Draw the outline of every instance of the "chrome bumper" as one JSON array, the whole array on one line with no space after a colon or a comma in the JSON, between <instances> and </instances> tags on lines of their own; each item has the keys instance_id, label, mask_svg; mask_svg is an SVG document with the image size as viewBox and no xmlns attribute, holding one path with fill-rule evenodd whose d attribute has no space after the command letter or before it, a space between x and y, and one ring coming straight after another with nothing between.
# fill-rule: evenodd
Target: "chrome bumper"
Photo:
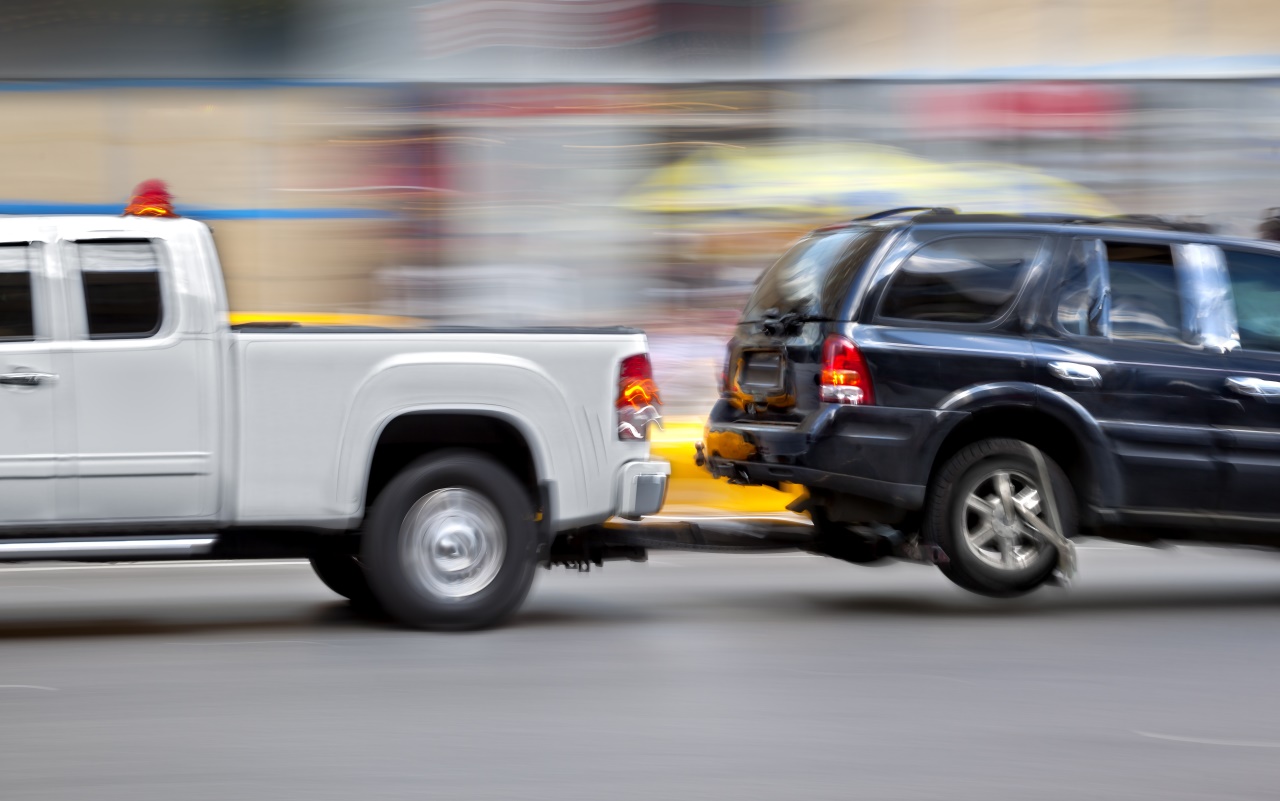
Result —
<instances>
[{"instance_id":1,"label":"chrome bumper","mask_svg":"<svg viewBox=\"0 0 1280 801\"><path fill-rule=\"evenodd\" d=\"M661 509L665 499L671 469L670 464L664 461L637 461L624 464L619 475L619 499L617 516L627 519L635 520L645 515L655 514Z\"/></svg>"}]
</instances>

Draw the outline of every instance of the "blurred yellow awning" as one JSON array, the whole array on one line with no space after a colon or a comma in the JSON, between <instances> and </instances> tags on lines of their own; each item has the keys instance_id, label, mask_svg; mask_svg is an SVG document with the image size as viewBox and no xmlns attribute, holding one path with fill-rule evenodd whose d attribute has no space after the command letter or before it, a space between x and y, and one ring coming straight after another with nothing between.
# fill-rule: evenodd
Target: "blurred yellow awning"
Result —
<instances>
[{"instance_id":1,"label":"blurred yellow awning","mask_svg":"<svg viewBox=\"0 0 1280 801\"><path fill-rule=\"evenodd\" d=\"M623 206L636 211L667 214L709 213L713 214L800 215L807 217L846 217L899 206L947 206L966 211L1053 212L1100 215L1116 213L1104 198L1085 188L1026 167L1009 164L948 164L924 159L895 148L863 144L774 144L748 147L734 152L710 147L656 170L623 201Z\"/></svg>"}]
</instances>

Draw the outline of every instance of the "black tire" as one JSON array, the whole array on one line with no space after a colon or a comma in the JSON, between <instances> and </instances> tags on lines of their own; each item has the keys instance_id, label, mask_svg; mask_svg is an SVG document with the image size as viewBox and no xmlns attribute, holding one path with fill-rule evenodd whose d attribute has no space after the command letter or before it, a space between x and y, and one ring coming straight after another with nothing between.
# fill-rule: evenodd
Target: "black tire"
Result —
<instances>
[{"instance_id":1,"label":"black tire","mask_svg":"<svg viewBox=\"0 0 1280 801\"><path fill-rule=\"evenodd\" d=\"M373 593L364 570L357 557L353 554L334 551L313 554L310 558L310 563L319 579L332 591L350 601L354 607L363 610L374 611L380 607L376 597Z\"/></svg>"},{"instance_id":2,"label":"black tire","mask_svg":"<svg viewBox=\"0 0 1280 801\"><path fill-rule=\"evenodd\" d=\"M408 627L431 630L462 630L489 627L502 622L518 609L529 591L537 564L537 540L534 505L526 489L499 462L475 452L451 451L423 458L407 467L384 488L369 515L362 538L361 560L373 591L387 613Z\"/></svg>"},{"instance_id":3,"label":"black tire","mask_svg":"<svg viewBox=\"0 0 1280 801\"><path fill-rule=\"evenodd\" d=\"M1014 514L1015 524L1011 527L999 496L992 496L983 508L983 493L1000 485L1002 472L1007 478L1012 494L1034 488L1040 503L1036 516L1047 522L1048 509L1036 456L1040 457L1048 474L1062 535L1070 540L1077 532L1077 513L1075 493L1064 471L1051 459L1026 442L1010 439L987 439L968 446L949 459L931 483L925 509L923 532L926 539L940 546L949 560L940 566L944 575L966 590L994 597L1014 597L1036 589L1051 577L1058 560L1057 549L1042 537L1032 535L1021 514ZM968 505L971 494L975 499L975 506ZM992 537L984 545L983 536ZM994 530L1008 534L991 534Z\"/></svg>"}]
</instances>

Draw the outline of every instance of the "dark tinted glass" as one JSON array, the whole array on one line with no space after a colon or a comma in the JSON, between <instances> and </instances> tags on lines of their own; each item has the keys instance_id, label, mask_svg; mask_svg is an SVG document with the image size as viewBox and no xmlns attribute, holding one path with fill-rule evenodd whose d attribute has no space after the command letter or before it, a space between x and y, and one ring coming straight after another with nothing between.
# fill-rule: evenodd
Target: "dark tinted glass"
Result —
<instances>
[{"instance_id":1,"label":"dark tinted glass","mask_svg":"<svg viewBox=\"0 0 1280 801\"><path fill-rule=\"evenodd\" d=\"M894 274L881 306L881 314L886 317L910 320L961 323L985 323L997 319L1012 301L1025 268L1033 261L1041 246L1040 238L956 237L926 244L910 256Z\"/></svg>"},{"instance_id":2,"label":"dark tinted glass","mask_svg":"<svg viewBox=\"0 0 1280 801\"><path fill-rule=\"evenodd\" d=\"M1246 349L1280 352L1280 256L1250 251L1226 250L1225 255L1234 298L1241 346Z\"/></svg>"},{"instance_id":3,"label":"dark tinted glass","mask_svg":"<svg viewBox=\"0 0 1280 801\"><path fill-rule=\"evenodd\" d=\"M32 248L25 245L0 245L0 340L11 341L34 340L33 304L30 260Z\"/></svg>"},{"instance_id":4,"label":"dark tinted glass","mask_svg":"<svg viewBox=\"0 0 1280 801\"><path fill-rule=\"evenodd\" d=\"M855 229L808 237L796 245L761 275L743 313L742 322L760 321L771 309L779 315L792 313L811 318L832 319L840 312L854 279L883 238L883 232L876 230Z\"/></svg>"},{"instance_id":5,"label":"dark tinted glass","mask_svg":"<svg viewBox=\"0 0 1280 801\"><path fill-rule=\"evenodd\" d=\"M119 241L79 243L78 248L89 335L91 339L148 337L160 330L162 310L159 262L153 246L147 242Z\"/></svg>"},{"instance_id":6,"label":"dark tinted glass","mask_svg":"<svg viewBox=\"0 0 1280 801\"><path fill-rule=\"evenodd\" d=\"M1111 290L1111 332L1113 338L1183 344L1181 306L1177 283L1177 276L1170 247L1164 245L1106 242L1106 249Z\"/></svg>"}]
</instances>

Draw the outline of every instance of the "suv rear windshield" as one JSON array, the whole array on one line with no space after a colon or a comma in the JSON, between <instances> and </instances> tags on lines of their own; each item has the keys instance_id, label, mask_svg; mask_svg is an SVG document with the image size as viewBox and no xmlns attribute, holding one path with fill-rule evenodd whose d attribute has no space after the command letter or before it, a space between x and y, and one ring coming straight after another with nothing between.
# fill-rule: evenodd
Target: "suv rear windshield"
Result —
<instances>
[{"instance_id":1,"label":"suv rear windshield","mask_svg":"<svg viewBox=\"0 0 1280 801\"><path fill-rule=\"evenodd\" d=\"M754 322L762 319L768 314L795 314L803 318L832 319L838 314L856 275L884 237L883 231L867 229L848 229L829 234L808 237L794 246L762 274L745 308L741 322Z\"/></svg>"}]
</instances>

